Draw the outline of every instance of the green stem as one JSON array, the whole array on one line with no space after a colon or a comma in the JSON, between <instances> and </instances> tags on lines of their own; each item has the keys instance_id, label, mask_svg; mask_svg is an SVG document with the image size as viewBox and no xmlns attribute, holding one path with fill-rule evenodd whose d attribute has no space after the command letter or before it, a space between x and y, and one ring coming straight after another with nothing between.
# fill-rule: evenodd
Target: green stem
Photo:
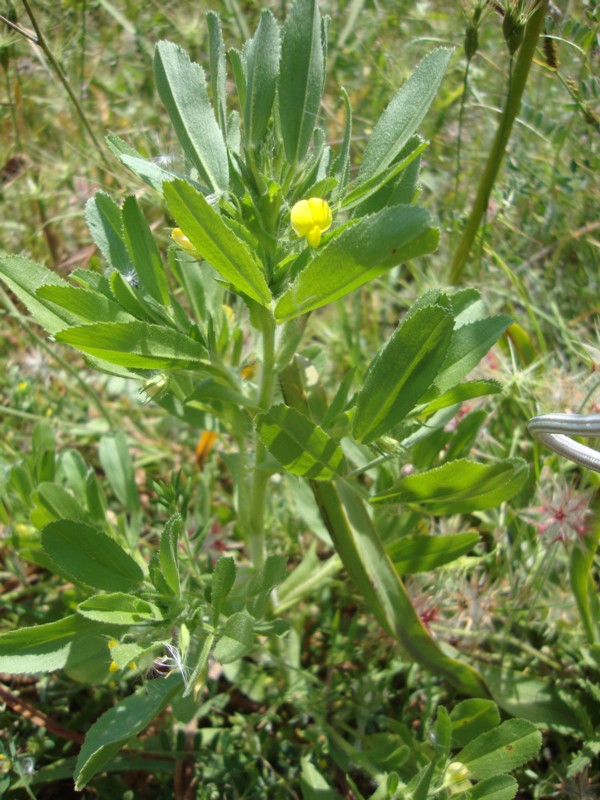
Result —
<instances>
[{"instance_id":1,"label":"green stem","mask_svg":"<svg viewBox=\"0 0 600 800\"><path fill-rule=\"evenodd\" d=\"M548 6L548 0L543 0L532 15L526 26L522 43L520 47L497 131L483 172L478 187L471 211L454 256L450 272L450 282L458 285L480 225L488 206L489 199L508 143L514 122L518 114L523 94Z\"/></svg>"},{"instance_id":2,"label":"green stem","mask_svg":"<svg viewBox=\"0 0 600 800\"><path fill-rule=\"evenodd\" d=\"M65 89L74 107L104 164L108 167L108 162L104 151L96 137L90 125L83 109L71 87L65 74L63 69L55 58L39 25L28 0L23 0L23 4L30 19L36 35L36 43L45 54L52 68Z\"/></svg>"},{"instance_id":3,"label":"green stem","mask_svg":"<svg viewBox=\"0 0 600 800\"><path fill-rule=\"evenodd\" d=\"M248 539L248 544L251 560L257 570L261 568L264 562L265 552L265 535L264 526L267 484L271 473L265 466L267 451L261 441L257 438L255 452L255 462L251 480ZM262 341L263 353L258 397L257 404L261 410L266 410L271 406L275 376L275 322L269 311L263 311ZM244 509L240 510L245 513Z\"/></svg>"}]
</instances>

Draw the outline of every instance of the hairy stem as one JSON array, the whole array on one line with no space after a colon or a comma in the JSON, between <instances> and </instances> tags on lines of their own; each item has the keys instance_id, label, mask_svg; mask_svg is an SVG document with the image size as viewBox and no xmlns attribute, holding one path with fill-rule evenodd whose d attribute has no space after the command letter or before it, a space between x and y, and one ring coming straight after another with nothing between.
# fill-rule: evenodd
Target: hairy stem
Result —
<instances>
[{"instance_id":1,"label":"hairy stem","mask_svg":"<svg viewBox=\"0 0 600 800\"><path fill-rule=\"evenodd\" d=\"M265 551L265 534L264 527L266 499L266 491L270 473L265 467L265 462L267 451L261 441L257 438L255 452L255 461L251 479L248 540L248 545L252 562L256 569L260 569L264 563ZM262 342L263 352L258 398L257 404L261 410L267 410L271 405L275 375L275 322L269 312L265 311L263 315Z\"/></svg>"}]
</instances>

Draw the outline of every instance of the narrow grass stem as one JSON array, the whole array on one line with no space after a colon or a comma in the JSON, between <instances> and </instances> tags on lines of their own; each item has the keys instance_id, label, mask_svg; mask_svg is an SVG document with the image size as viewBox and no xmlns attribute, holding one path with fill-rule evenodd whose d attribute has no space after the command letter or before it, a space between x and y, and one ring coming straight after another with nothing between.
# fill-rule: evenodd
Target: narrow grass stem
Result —
<instances>
[{"instance_id":1,"label":"narrow grass stem","mask_svg":"<svg viewBox=\"0 0 600 800\"><path fill-rule=\"evenodd\" d=\"M497 131L486 162L466 225L455 252L450 271L450 282L454 284L459 283L479 228L487 209L490 196L516 119L520 108L521 101L548 6L548 0L542 0L527 23L522 43L518 53Z\"/></svg>"},{"instance_id":2,"label":"narrow grass stem","mask_svg":"<svg viewBox=\"0 0 600 800\"><path fill-rule=\"evenodd\" d=\"M265 551L265 533L264 528L266 497L266 491L270 473L265 467L267 450L257 437L255 451L255 462L251 480L249 518L248 544L251 560L256 569L260 569L264 563ZM263 410L267 410L271 404L275 377L275 322L269 312L265 311L263 315L262 344L262 363L257 405Z\"/></svg>"},{"instance_id":3,"label":"narrow grass stem","mask_svg":"<svg viewBox=\"0 0 600 800\"><path fill-rule=\"evenodd\" d=\"M94 146L98 152L105 166L109 166L106 155L100 143L97 139L82 107L78 99L72 89L64 71L54 56L32 10L29 0L22 0L33 27L36 35L35 43L41 48L51 66L67 93Z\"/></svg>"},{"instance_id":4,"label":"narrow grass stem","mask_svg":"<svg viewBox=\"0 0 600 800\"><path fill-rule=\"evenodd\" d=\"M463 81L463 88L460 106L458 122L458 135L456 153L456 166L455 183L453 203L453 209L455 211L460 185L462 139L466 101L468 93L468 80L471 62L470 57L466 63Z\"/></svg>"}]
</instances>

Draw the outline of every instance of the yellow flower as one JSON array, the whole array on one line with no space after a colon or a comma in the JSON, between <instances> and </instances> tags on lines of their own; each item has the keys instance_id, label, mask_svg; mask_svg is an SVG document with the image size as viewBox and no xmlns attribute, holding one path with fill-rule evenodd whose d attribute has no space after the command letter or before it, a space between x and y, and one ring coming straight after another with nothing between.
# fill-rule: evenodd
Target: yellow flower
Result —
<instances>
[{"instance_id":1,"label":"yellow flower","mask_svg":"<svg viewBox=\"0 0 600 800\"><path fill-rule=\"evenodd\" d=\"M291 210L291 225L298 236L305 237L310 245L314 248L318 247L323 232L329 229L332 223L332 212L327 202L320 198L309 198L311 199L298 201Z\"/></svg>"},{"instance_id":2,"label":"yellow flower","mask_svg":"<svg viewBox=\"0 0 600 800\"><path fill-rule=\"evenodd\" d=\"M195 247L189 239L183 232L180 228L174 228L171 233L171 237L176 244L183 249L191 252L195 252Z\"/></svg>"}]
</instances>

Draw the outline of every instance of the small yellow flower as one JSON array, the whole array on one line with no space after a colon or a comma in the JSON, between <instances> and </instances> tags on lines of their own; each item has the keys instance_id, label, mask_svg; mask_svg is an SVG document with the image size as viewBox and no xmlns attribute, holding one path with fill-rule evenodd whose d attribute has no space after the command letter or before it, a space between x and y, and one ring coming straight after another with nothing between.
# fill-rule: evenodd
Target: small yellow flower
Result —
<instances>
[{"instance_id":1,"label":"small yellow flower","mask_svg":"<svg viewBox=\"0 0 600 800\"><path fill-rule=\"evenodd\" d=\"M117 664L113 661L110 664L109 668L109 672L112 673L119 671L119 668Z\"/></svg>"},{"instance_id":2,"label":"small yellow flower","mask_svg":"<svg viewBox=\"0 0 600 800\"><path fill-rule=\"evenodd\" d=\"M291 225L298 236L305 237L310 245L314 248L318 247L320 242L322 233L330 228L332 223L332 212L327 202L320 198L309 198L311 199L298 201L291 210Z\"/></svg>"},{"instance_id":3,"label":"small yellow flower","mask_svg":"<svg viewBox=\"0 0 600 800\"><path fill-rule=\"evenodd\" d=\"M171 237L176 244L183 249L194 253L196 249L192 243L189 239L183 232L180 228L174 228L171 233Z\"/></svg>"},{"instance_id":4,"label":"small yellow flower","mask_svg":"<svg viewBox=\"0 0 600 800\"><path fill-rule=\"evenodd\" d=\"M469 779L470 773L468 767L460 762L456 761L449 764L444 775L443 787L449 790L450 795L453 795L468 791L473 786Z\"/></svg>"}]
</instances>

